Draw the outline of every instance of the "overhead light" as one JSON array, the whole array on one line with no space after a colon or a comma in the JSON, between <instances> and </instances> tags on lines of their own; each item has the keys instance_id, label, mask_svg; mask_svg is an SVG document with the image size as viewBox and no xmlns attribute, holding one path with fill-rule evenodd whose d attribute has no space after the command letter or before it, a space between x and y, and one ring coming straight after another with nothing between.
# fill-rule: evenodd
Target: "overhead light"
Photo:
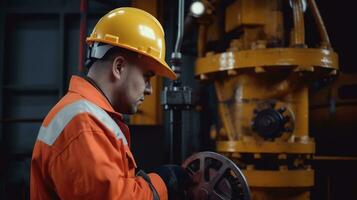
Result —
<instances>
[{"instance_id":1,"label":"overhead light","mask_svg":"<svg viewBox=\"0 0 357 200\"><path fill-rule=\"evenodd\" d=\"M196 1L192 3L190 7L190 12L191 12L193 16L198 17L202 16L204 14L205 10L205 4L204 6L203 2L200 1Z\"/></svg>"}]
</instances>

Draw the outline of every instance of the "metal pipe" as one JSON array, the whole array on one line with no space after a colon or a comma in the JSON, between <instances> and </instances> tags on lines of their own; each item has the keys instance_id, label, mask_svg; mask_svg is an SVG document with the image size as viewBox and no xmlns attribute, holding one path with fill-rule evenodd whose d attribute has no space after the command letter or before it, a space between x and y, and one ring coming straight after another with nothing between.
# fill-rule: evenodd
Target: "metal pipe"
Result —
<instances>
[{"instance_id":1,"label":"metal pipe","mask_svg":"<svg viewBox=\"0 0 357 200\"><path fill-rule=\"evenodd\" d=\"M88 1L89 0L81 0L80 3L80 24L79 37L79 41L78 68L79 72L83 72L84 71L85 47L85 43L87 20Z\"/></svg>"},{"instance_id":2,"label":"metal pipe","mask_svg":"<svg viewBox=\"0 0 357 200\"><path fill-rule=\"evenodd\" d=\"M202 57L205 56L206 44L207 40L208 24L204 23L201 23L199 26L199 30L198 35L199 33L198 42L198 57Z\"/></svg>"},{"instance_id":3,"label":"metal pipe","mask_svg":"<svg viewBox=\"0 0 357 200\"><path fill-rule=\"evenodd\" d=\"M294 23L294 28L293 32L292 45L295 46L304 46L305 44L305 39L304 20L304 16L302 0L291 0L292 4Z\"/></svg>"},{"instance_id":4,"label":"metal pipe","mask_svg":"<svg viewBox=\"0 0 357 200\"><path fill-rule=\"evenodd\" d=\"M182 39L183 39L184 25L184 0L179 0L178 3L178 31L177 38L175 46L174 53L179 53L181 49Z\"/></svg>"},{"instance_id":5,"label":"metal pipe","mask_svg":"<svg viewBox=\"0 0 357 200\"><path fill-rule=\"evenodd\" d=\"M170 108L169 113L170 111L170 133L169 137L170 141L170 163L175 164L181 164L182 158L182 108L178 105L179 106L174 106ZM184 0L178 0L178 30L176 42L174 51L171 56L172 69L177 75L179 79L174 80L171 85L170 90L175 91L180 91L181 87L181 82L180 78L181 70L181 61L182 57L181 52L181 46L183 38L184 26Z\"/></svg>"},{"instance_id":6,"label":"metal pipe","mask_svg":"<svg viewBox=\"0 0 357 200\"><path fill-rule=\"evenodd\" d=\"M182 149L182 111L180 110L171 110L170 113L170 124L171 124L170 128L171 136L170 141L171 145L170 152L170 163L177 164L181 164L183 160Z\"/></svg>"},{"instance_id":7,"label":"metal pipe","mask_svg":"<svg viewBox=\"0 0 357 200\"><path fill-rule=\"evenodd\" d=\"M318 8L317 7L315 0L308 0L308 5L314 18L316 25L317 25L320 36L321 42L321 47L330 49L332 48L331 45L329 37L325 26L321 16Z\"/></svg>"},{"instance_id":8,"label":"metal pipe","mask_svg":"<svg viewBox=\"0 0 357 200\"><path fill-rule=\"evenodd\" d=\"M218 108L219 113L222 119L223 126L225 129L229 140L231 141L239 139L235 137L235 131L234 124L231 119L229 107L224 103L225 100L222 92L224 89L220 83L219 82L215 82L215 89L217 97L219 101Z\"/></svg>"},{"instance_id":9,"label":"metal pipe","mask_svg":"<svg viewBox=\"0 0 357 200\"><path fill-rule=\"evenodd\" d=\"M271 87L272 88L270 94L269 92L265 98L282 98L287 95L291 92L296 90L300 85L301 87L302 82L299 76L299 75L292 71L286 79Z\"/></svg>"}]
</instances>

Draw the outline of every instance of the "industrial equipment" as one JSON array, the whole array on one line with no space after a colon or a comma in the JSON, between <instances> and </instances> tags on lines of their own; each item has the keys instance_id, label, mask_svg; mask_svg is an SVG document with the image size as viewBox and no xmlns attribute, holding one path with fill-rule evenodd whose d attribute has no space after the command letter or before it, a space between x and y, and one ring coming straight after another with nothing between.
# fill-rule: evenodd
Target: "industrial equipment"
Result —
<instances>
[{"instance_id":1,"label":"industrial equipment","mask_svg":"<svg viewBox=\"0 0 357 200\"><path fill-rule=\"evenodd\" d=\"M184 30L184 0L178 0L178 28L177 39L175 45L174 51L171 55L171 68L175 73L177 75L177 79L172 82L169 86L165 87L161 95L161 103L164 107L164 109L169 111L170 119L169 147L169 157L170 163L180 164L183 160L182 147L182 111L185 110L191 109L193 104L192 94L192 90L190 87L182 85L181 76L181 61L182 57L181 50L181 46L183 38Z\"/></svg>"},{"instance_id":2,"label":"industrial equipment","mask_svg":"<svg viewBox=\"0 0 357 200\"><path fill-rule=\"evenodd\" d=\"M220 1L211 1L203 0L203 5L207 6L204 13L199 19L198 58L196 62L195 75L202 81L210 81L214 83L218 101L218 107L220 123L218 130L212 129L216 141L216 150L232 159L241 168L250 186L253 200L309 200L310 190L314 184L314 171L310 162L315 152L315 143L309 132L309 87L316 81L334 79L338 72L338 56L331 46L327 32L318 9L314 0L293 0L289 1L275 0L240 0L230 1L222 12ZM304 16L309 10L312 14L321 40L317 47L311 48L305 41L305 29ZM289 22L292 27L288 27Z\"/></svg>"}]
</instances>

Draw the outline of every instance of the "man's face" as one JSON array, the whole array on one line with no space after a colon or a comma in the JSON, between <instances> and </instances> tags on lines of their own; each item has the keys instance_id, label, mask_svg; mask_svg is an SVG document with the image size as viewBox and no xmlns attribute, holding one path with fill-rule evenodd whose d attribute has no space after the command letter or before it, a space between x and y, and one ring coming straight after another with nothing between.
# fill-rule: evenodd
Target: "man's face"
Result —
<instances>
[{"instance_id":1,"label":"man's face","mask_svg":"<svg viewBox=\"0 0 357 200\"><path fill-rule=\"evenodd\" d=\"M143 102L146 95L150 95L152 92L152 87L150 82L151 78L155 75L152 71L145 69L145 65L146 65L145 61L141 59L137 59L137 61L131 61L126 62L122 74L121 87L116 89L121 90L114 93L119 95L117 97L118 101L116 101L118 105L114 105L115 109L120 112L124 114L133 114L137 112L139 105Z\"/></svg>"}]
</instances>

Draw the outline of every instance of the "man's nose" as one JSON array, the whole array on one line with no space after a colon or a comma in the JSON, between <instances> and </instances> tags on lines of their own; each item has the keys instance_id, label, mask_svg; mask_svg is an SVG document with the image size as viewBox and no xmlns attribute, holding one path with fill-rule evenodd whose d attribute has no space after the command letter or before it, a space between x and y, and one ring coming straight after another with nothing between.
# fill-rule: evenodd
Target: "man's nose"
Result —
<instances>
[{"instance_id":1,"label":"man's nose","mask_svg":"<svg viewBox=\"0 0 357 200\"><path fill-rule=\"evenodd\" d=\"M149 81L146 85L144 92L144 95L151 95L153 91L152 86L150 82Z\"/></svg>"}]
</instances>

